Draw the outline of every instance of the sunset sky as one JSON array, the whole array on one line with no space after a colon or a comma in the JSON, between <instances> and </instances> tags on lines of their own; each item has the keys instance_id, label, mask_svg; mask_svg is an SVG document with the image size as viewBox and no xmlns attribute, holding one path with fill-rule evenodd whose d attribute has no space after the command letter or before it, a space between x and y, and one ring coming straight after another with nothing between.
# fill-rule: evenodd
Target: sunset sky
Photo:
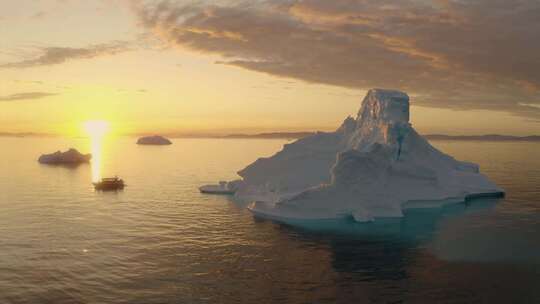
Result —
<instances>
[{"instance_id":1,"label":"sunset sky","mask_svg":"<svg viewBox=\"0 0 540 304\"><path fill-rule=\"evenodd\" d=\"M406 0L397 2L384 0L225 1L31 0L1 0L0 5L0 133L37 133L67 135L79 135L83 121L107 120L116 134L212 134L326 130L335 129L347 115L355 115L367 89L374 87L400 89L411 95L411 122L421 133L472 134L494 133L522 135L540 134L540 4L538 0Z\"/></svg>"}]
</instances>

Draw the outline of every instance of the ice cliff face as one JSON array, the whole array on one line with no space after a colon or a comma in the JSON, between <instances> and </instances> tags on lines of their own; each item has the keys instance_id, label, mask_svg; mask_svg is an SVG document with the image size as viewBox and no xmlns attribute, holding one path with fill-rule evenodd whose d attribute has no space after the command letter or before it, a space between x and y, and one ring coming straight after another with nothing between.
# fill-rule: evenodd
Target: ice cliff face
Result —
<instances>
[{"instance_id":1,"label":"ice cliff face","mask_svg":"<svg viewBox=\"0 0 540 304\"><path fill-rule=\"evenodd\" d=\"M361 150L369 148L371 144L378 142L380 143L397 144L401 143L409 126L409 98L404 92L375 89L369 91L362 104L356 120L356 126L348 141L347 149L356 149Z\"/></svg>"},{"instance_id":2,"label":"ice cliff face","mask_svg":"<svg viewBox=\"0 0 540 304\"><path fill-rule=\"evenodd\" d=\"M458 161L436 149L414 130L409 122L409 98L404 92L374 89L366 95L356 119L348 117L334 133L318 133L284 146L283 150L269 158L260 159L239 172L243 180L238 184L237 199L256 201L248 207L256 214L283 219L321 219L351 216L360 221L368 221L378 217L401 217L404 206L416 204L435 205L446 202L464 201L467 197L478 195L501 195L503 191L481 174L476 164Z\"/></svg>"}]
</instances>

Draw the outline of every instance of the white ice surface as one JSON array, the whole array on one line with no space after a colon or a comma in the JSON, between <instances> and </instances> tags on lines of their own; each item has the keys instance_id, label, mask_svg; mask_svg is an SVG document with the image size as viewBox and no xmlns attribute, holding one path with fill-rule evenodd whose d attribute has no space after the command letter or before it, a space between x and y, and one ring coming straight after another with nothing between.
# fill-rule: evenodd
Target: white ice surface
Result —
<instances>
[{"instance_id":1,"label":"white ice surface","mask_svg":"<svg viewBox=\"0 0 540 304\"><path fill-rule=\"evenodd\" d=\"M279 219L324 219L351 217L358 221L369 221L383 217L399 217L403 215L403 207L415 205L438 206L447 202L464 201L469 195L499 193L504 192L480 172L477 164L458 161L436 149L414 130L409 122L409 98L404 92L374 89L369 91L356 118L348 117L335 132L315 134L284 146L283 150L271 157L259 159L238 173L243 179L237 183L236 199L254 202L248 207L254 214Z\"/></svg>"}]
</instances>

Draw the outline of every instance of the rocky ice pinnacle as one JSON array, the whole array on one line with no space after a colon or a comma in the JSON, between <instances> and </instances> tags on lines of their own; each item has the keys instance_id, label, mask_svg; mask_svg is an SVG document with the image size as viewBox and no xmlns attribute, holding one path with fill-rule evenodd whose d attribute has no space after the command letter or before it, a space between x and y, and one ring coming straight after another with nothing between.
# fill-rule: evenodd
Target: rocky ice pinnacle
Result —
<instances>
[{"instance_id":1,"label":"rocky ice pinnacle","mask_svg":"<svg viewBox=\"0 0 540 304\"><path fill-rule=\"evenodd\" d=\"M470 197L487 195L502 196L503 191L481 174L477 164L459 161L437 150L413 129L409 121L409 97L404 93L397 91L374 89L369 91L356 118L348 117L335 132L316 134L285 145L283 150L271 157L259 159L238 173L243 179L235 182L237 189L235 195L237 199L254 202L248 207L255 214L283 220L292 219L327 219L351 216L358 221L368 221L381 217L400 217L404 208L415 205L436 206L450 202L463 201Z\"/></svg>"}]
</instances>

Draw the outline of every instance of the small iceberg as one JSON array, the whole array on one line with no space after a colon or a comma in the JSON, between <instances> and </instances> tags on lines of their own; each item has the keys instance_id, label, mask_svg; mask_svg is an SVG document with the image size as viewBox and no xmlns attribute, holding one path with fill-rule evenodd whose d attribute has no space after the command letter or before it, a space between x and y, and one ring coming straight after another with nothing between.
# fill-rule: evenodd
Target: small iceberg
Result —
<instances>
[{"instance_id":1,"label":"small iceberg","mask_svg":"<svg viewBox=\"0 0 540 304\"><path fill-rule=\"evenodd\" d=\"M234 195L238 187L237 181L229 182L224 181L220 181L219 184L215 184L205 185L201 186L199 189L201 193L209 194Z\"/></svg>"},{"instance_id":2,"label":"small iceberg","mask_svg":"<svg viewBox=\"0 0 540 304\"><path fill-rule=\"evenodd\" d=\"M437 207L450 203L462 202L472 198L488 196L501 197L505 192L482 174L477 164L459 161L435 148L422 136L416 132L409 121L409 95L399 91L378 89L371 89L364 100L356 118L348 117L335 132L320 132L285 145L281 151L268 158L261 158L237 173L243 178L236 182L235 198L241 201L252 202L247 208L256 215L282 221L351 218L359 222L367 222L380 218L403 217L403 210L412 206Z\"/></svg>"},{"instance_id":3,"label":"small iceberg","mask_svg":"<svg viewBox=\"0 0 540 304\"><path fill-rule=\"evenodd\" d=\"M91 158L91 154L81 154L78 150L71 148L65 152L57 151L53 153L49 154L44 154L39 157L38 162L42 164L52 164L56 165L60 164L67 165L74 165L84 163L88 163Z\"/></svg>"},{"instance_id":4,"label":"small iceberg","mask_svg":"<svg viewBox=\"0 0 540 304\"><path fill-rule=\"evenodd\" d=\"M154 135L155 136L150 136L142 137L137 140L137 144L140 145L171 145L172 143L170 140L162 136Z\"/></svg>"}]
</instances>

